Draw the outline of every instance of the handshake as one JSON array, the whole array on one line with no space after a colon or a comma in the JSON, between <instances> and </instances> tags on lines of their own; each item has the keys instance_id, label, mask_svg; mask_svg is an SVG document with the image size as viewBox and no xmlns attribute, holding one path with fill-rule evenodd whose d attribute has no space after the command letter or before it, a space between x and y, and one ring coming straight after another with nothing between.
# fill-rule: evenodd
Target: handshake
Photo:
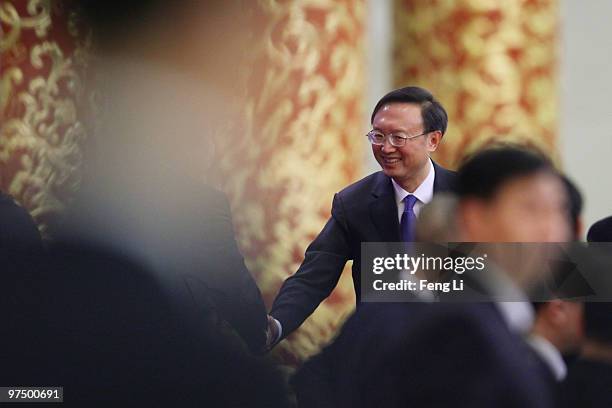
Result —
<instances>
[{"instance_id":1,"label":"handshake","mask_svg":"<svg viewBox=\"0 0 612 408\"><path fill-rule=\"evenodd\" d=\"M282 328L279 322L271 316L269 314L267 317L266 342L266 352L271 350L280 340L282 332Z\"/></svg>"}]
</instances>

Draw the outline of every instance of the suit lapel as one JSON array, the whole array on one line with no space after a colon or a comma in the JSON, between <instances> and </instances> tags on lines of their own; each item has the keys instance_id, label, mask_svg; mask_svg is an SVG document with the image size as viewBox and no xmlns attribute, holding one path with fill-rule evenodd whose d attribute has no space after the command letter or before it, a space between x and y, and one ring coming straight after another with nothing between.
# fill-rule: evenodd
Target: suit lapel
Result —
<instances>
[{"instance_id":1,"label":"suit lapel","mask_svg":"<svg viewBox=\"0 0 612 408\"><path fill-rule=\"evenodd\" d=\"M399 224L397 214L397 206L395 202L395 197L390 178L380 172L378 175L377 180L372 191L372 201L370 204L370 213L372 221L380 235L382 242L396 242L400 241L399 228Z\"/></svg>"},{"instance_id":2,"label":"suit lapel","mask_svg":"<svg viewBox=\"0 0 612 408\"><path fill-rule=\"evenodd\" d=\"M392 184L391 179L382 172L377 173L377 179L372 190L372 201L370 205L370 213L372 221L380 235L383 242L400 242L399 223L397 215L397 206L395 202L395 196ZM447 191L452 191L454 187L454 180L455 176L454 172L448 170L432 162L435 169L434 189L434 194Z\"/></svg>"},{"instance_id":3,"label":"suit lapel","mask_svg":"<svg viewBox=\"0 0 612 408\"><path fill-rule=\"evenodd\" d=\"M455 175L455 173L444 168L438 165L432 161L435 171L434 187L433 188L434 194L442 192L448 192L453 191L454 186L453 186Z\"/></svg>"}]
</instances>

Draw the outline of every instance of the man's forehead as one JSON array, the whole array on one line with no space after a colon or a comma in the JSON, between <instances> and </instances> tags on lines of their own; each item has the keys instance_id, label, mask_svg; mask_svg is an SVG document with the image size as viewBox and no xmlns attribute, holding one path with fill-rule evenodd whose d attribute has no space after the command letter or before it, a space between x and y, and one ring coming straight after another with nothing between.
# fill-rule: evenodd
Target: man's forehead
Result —
<instances>
[{"instance_id":1,"label":"man's forehead","mask_svg":"<svg viewBox=\"0 0 612 408\"><path fill-rule=\"evenodd\" d=\"M380 108L377 114L381 112L399 112L397 113L404 112L404 113L411 112L409 113L415 112L420 114L421 110L421 106L417 103L405 102L388 102Z\"/></svg>"},{"instance_id":2,"label":"man's forehead","mask_svg":"<svg viewBox=\"0 0 612 408\"><path fill-rule=\"evenodd\" d=\"M411 127L418 126L422 124L421 108L420 105L414 103L398 102L392 102L385 105L379 109L374 118L373 124L383 125L387 123L399 124Z\"/></svg>"},{"instance_id":3,"label":"man's forehead","mask_svg":"<svg viewBox=\"0 0 612 408\"><path fill-rule=\"evenodd\" d=\"M503 191L507 195L516 195L516 193L522 192L528 195L535 194L539 194L549 199L561 199L565 201L567 199L567 195L561 180L554 172L543 170L538 172L522 175L518 175L507 180L497 189L498 193Z\"/></svg>"}]
</instances>

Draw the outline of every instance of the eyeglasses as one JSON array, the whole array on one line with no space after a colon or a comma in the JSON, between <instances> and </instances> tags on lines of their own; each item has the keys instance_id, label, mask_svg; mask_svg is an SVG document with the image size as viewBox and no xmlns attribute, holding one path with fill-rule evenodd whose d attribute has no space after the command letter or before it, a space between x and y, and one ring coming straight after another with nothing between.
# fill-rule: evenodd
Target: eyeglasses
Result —
<instances>
[{"instance_id":1,"label":"eyeglasses","mask_svg":"<svg viewBox=\"0 0 612 408\"><path fill-rule=\"evenodd\" d=\"M395 147L400 147L404 146L407 140L412 139L429 134L430 132L425 132L417 135L411 136L406 136L401 133L394 133L387 135L379 131L373 130L366 134L371 144L376 145L384 145L386 139L388 139L390 144Z\"/></svg>"}]
</instances>

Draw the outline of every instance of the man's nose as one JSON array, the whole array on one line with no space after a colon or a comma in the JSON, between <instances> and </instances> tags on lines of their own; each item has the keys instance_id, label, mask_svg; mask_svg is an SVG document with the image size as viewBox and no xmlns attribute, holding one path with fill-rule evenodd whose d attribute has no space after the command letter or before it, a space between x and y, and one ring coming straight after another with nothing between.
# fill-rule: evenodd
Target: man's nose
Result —
<instances>
[{"instance_id":1,"label":"man's nose","mask_svg":"<svg viewBox=\"0 0 612 408\"><path fill-rule=\"evenodd\" d=\"M391 153L395 151L396 149L396 147L391 144L388 138L385 138L385 139L381 148L382 152L385 153Z\"/></svg>"}]
</instances>

